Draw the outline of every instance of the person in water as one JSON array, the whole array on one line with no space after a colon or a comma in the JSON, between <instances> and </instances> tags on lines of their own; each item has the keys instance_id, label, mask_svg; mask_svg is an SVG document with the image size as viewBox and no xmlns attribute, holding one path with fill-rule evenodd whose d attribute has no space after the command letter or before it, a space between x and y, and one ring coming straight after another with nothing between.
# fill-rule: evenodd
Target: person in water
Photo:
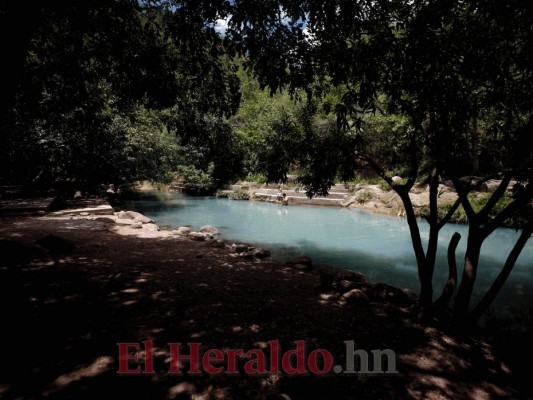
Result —
<instances>
[{"instance_id":1,"label":"person in water","mask_svg":"<svg viewBox=\"0 0 533 400\"><path fill-rule=\"evenodd\" d=\"M281 199L281 204L284 205L288 205L288 196L287 198L286 193L283 193Z\"/></svg>"}]
</instances>

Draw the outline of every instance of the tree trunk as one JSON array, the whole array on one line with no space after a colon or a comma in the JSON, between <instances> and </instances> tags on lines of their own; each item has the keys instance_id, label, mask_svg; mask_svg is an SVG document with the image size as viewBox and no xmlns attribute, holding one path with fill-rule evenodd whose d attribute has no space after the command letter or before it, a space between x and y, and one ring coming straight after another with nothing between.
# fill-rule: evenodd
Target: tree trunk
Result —
<instances>
[{"instance_id":1,"label":"tree trunk","mask_svg":"<svg viewBox=\"0 0 533 400\"><path fill-rule=\"evenodd\" d=\"M457 280L457 272L456 253L456 249L461 238L460 234L456 232L452 237L449 244L447 256L448 256L449 276L442 293L438 300L435 303L434 308L439 311L444 311L448 305L455 291Z\"/></svg>"},{"instance_id":2,"label":"tree trunk","mask_svg":"<svg viewBox=\"0 0 533 400\"><path fill-rule=\"evenodd\" d=\"M455 324L460 328L464 328L467 322L470 302L476 278L481 246L483 242L478 226L470 225L467 247L464 263L464 268L460 286L457 295L455 302L453 315Z\"/></svg>"},{"instance_id":3,"label":"tree trunk","mask_svg":"<svg viewBox=\"0 0 533 400\"><path fill-rule=\"evenodd\" d=\"M415 213L413 207L408 191L402 190L397 191L403 203L406 212L406 216L409 228L416 259L417 263L419 276L421 275L425 258L425 253L423 247L419 228Z\"/></svg>"}]
</instances>

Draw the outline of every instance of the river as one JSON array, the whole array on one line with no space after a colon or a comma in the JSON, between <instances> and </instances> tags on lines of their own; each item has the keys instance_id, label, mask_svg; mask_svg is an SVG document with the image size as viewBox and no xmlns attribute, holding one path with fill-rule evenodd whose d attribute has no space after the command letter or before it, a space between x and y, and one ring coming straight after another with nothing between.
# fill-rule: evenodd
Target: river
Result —
<instances>
[{"instance_id":1,"label":"river","mask_svg":"<svg viewBox=\"0 0 533 400\"><path fill-rule=\"evenodd\" d=\"M365 274L370 281L381 282L418 291L419 287L415 260L406 219L372 214L354 209L301 206L283 206L276 204L248 201L239 201L209 197L192 197L170 192L148 192L127 203L127 207L137 210L154 219L158 225L189 226L194 230L204 225L212 225L218 228L223 238L230 242L244 242L271 249L273 258L282 261L299 254L309 255L315 263L324 263L340 268L348 268ZM499 312L533 309L533 240L529 240L520 256L512 273L494 304L499 304ZM486 291L500 271L506 257L519 235L515 229L499 228L483 244L474 299ZM467 230L465 225L449 224L442 229L439 240L439 248L434 280L435 294L440 293L448 275L446 253L449 240L455 231L463 235L457 251L458 273L461 277ZM419 222L423 238L427 238L428 226L424 220Z\"/></svg>"}]
</instances>

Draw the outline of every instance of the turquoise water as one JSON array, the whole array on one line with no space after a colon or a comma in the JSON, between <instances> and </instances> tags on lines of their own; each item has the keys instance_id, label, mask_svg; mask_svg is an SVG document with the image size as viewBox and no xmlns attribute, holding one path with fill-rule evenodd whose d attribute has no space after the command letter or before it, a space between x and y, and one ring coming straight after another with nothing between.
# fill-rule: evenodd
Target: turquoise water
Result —
<instances>
[{"instance_id":1,"label":"turquoise water","mask_svg":"<svg viewBox=\"0 0 533 400\"><path fill-rule=\"evenodd\" d=\"M281 261L296 255L307 254L317 263L325 263L336 267L353 269L366 275L370 281L382 282L419 291L416 265L406 219L376 215L353 209L300 206L290 206L248 201L237 201L207 197L190 197L168 192L156 192L143 195L127 205L151 217L160 225L189 226L195 229L207 224L216 226L227 241L246 242L271 249L275 258ZM533 240L529 240L497 301L501 305L516 308L533 308ZM488 288L501 269L506 257L519 235L515 230L500 228L484 242L476 286L476 293L482 293ZM449 239L455 231L463 235L457 251L457 257L460 277L467 235L466 226L449 224L440 233L438 258L434 279L435 293L439 295L448 275L446 255ZM420 221L422 236L427 238L428 226L426 222Z\"/></svg>"}]
</instances>

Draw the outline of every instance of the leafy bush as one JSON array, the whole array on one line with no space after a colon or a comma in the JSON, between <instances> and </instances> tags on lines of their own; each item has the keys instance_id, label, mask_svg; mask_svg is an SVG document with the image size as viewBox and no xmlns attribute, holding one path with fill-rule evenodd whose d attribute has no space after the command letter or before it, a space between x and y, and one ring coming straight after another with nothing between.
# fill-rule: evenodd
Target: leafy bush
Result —
<instances>
[{"instance_id":1,"label":"leafy bush","mask_svg":"<svg viewBox=\"0 0 533 400\"><path fill-rule=\"evenodd\" d=\"M266 176L262 174L257 173L255 174L249 174L246 176L245 181L250 182L255 182L259 184L264 184L268 181L267 180Z\"/></svg>"},{"instance_id":2,"label":"leafy bush","mask_svg":"<svg viewBox=\"0 0 533 400\"><path fill-rule=\"evenodd\" d=\"M232 200L249 200L250 198L250 196L247 190L242 189L238 189L232 192L228 192L227 197Z\"/></svg>"},{"instance_id":3,"label":"leafy bush","mask_svg":"<svg viewBox=\"0 0 533 400\"><path fill-rule=\"evenodd\" d=\"M391 186L385 181L381 179L379 183L378 182L378 186L382 191L387 192L392 190Z\"/></svg>"}]
</instances>

